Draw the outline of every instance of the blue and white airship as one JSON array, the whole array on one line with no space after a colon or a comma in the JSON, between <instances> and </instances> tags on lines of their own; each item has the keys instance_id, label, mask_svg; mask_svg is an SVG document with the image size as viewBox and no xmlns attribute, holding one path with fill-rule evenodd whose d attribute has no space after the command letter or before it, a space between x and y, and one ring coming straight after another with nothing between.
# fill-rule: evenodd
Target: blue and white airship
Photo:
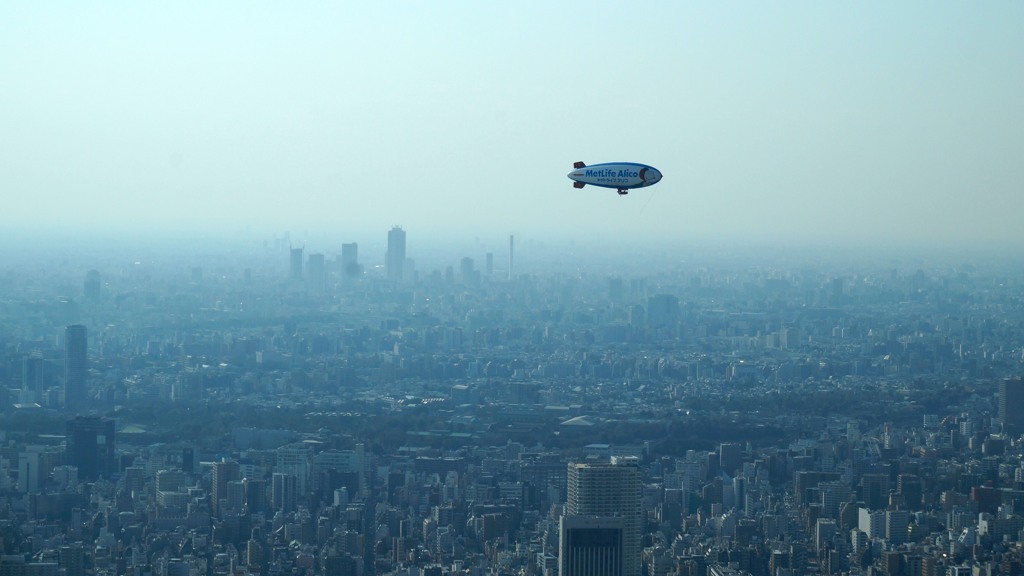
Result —
<instances>
[{"instance_id":1,"label":"blue and white airship","mask_svg":"<svg viewBox=\"0 0 1024 576\"><path fill-rule=\"evenodd\" d=\"M573 171L567 175L574 183L574 188L582 188L588 184L595 186L617 189L619 195L628 194L628 190L650 186L659 182L662 178L662 173L655 168L644 164L625 162L605 163L588 166L582 162L575 162Z\"/></svg>"}]
</instances>

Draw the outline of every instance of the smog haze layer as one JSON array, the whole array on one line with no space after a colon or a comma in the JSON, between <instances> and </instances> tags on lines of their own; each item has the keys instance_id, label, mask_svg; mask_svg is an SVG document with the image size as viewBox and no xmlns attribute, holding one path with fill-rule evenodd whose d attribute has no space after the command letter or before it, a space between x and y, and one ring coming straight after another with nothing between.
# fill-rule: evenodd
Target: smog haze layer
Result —
<instances>
[{"instance_id":1,"label":"smog haze layer","mask_svg":"<svg viewBox=\"0 0 1024 576\"><path fill-rule=\"evenodd\" d=\"M4 189L0 226L17 239L61 232L71 238L119 242L143 232L154 238L283 234L311 244L318 237L368 241L397 223L423 238L475 238L499 245L507 233L582 244L665 242L794 246L892 246L1015 252L1024 238L1018 215L1024 212L1024 122L1021 111L1024 5L1006 2L975 4L902 3L726 5L643 2L624 15L614 3L571 2L494 5L465 2L395 5L202 3L89 5L14 1L0 5L0 187ZM662 183L621 198L606 188L573 189L565 174L577 162L644 161L665 173Z\"/></svg>"}]
</instances>

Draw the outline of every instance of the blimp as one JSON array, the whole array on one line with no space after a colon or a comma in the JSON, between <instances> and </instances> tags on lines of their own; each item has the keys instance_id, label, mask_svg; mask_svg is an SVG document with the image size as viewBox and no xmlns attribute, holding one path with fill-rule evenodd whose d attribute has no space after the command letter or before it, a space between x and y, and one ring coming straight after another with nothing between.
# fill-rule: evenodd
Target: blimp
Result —
<instances>
[{"instance_id":1,"label":"blimp","mask_svg":"<svg viewBox=\"0 0 1024 576\"><path fill-rule=\"evenodd\" d=\"M583 162L575 162L573 171L567 174L568 178L574 181L574 188L582 188L588 184L595 186L616 189L619 195L626 195L630 189L642 188L656 184L662 179L662 173L657 169L648 165L630 162L622 162L604 163L588 166Z\"/></svg>"}]
</instances>

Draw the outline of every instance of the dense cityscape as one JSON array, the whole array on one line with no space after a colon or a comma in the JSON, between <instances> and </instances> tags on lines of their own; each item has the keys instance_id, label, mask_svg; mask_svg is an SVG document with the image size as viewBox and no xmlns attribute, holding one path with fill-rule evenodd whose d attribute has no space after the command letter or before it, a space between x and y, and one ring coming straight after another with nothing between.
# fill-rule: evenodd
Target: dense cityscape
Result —
<instances>
[{"instance_id":1,"label":"dense cityscape","mask_svg":"<svg viewBox=\"0 0 1024 576\"><path fill-rule=\"evenodd\" d=\"M370 251L356 242L320 246L282 236L231 249L182 250L143 258L129 246L24 259L0 271L0 576L172 576L249 575L442 576L687 576L835 574L905 576L1024 575L1024 270L1013 260L950 257L778 256L659 247L648 250L551 245L510 236L442 251L429 249L397 225Z\"/></svg>"}]
</instances>

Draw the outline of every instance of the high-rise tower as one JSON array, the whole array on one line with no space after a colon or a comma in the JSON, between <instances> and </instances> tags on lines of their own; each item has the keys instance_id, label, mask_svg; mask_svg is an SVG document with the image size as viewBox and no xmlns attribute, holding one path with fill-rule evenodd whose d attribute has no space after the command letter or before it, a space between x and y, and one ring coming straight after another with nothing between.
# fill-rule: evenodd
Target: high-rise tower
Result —
<instances>
[{"instance_id":1,"label":"high-rise tower","mask_svg":"<svg viewBox=\"0 0 1024 576\"><path fill-rule=\"evenodd\" d=\"M303 273L303 247L297 248L290 248L290 267L289 278L292 280L301 280Z\"/></svg>"},{"instance_id":2,"label":"high-rise tower","mask_svg":"<svg viewBox=\"0 0 1024 576\"><path fill-rule=\"evenodd\" d=\"M96 270L88 270L83 286L83 293L86 300L93 301L99 301L101 294L101 278L100 273Z\"/></svg>"},{"instance_id":3,"label":"high-rise tower","mask_svg":"<svg viewBox=\"0 0 1024 576\"><path fill-rule=\"evenodd\" d=\"M340 262L341 274L344 279L351 279L356 278L362 273L358 261L358 243L346 243L342 245L342 249Z\"/></svg>"},{"instance_id":4,"label":"high-rise tower","mask_svg":"<svg viewBox=\"0 0 1024 576\"><path fill-rule=\"evenodd\" d=\"M266 480L261 478L245 478L241 481L244 483L246 505L249 512L267 512L269 509L269 503L267 497L267 489Z\"/></svg>"},{"instance_id":5,"label":"high-rise tower","mask_svg":"<svg viewBox=\"0 0 1024 576\"><path fill-rule=\"evenodd\" d=\"M42 404L43 395L45 384L44 370L45 362L40 354L37 353L24 358L22 368L22 402L36 402Z\"/></svg>"},{"instance_id":6,"label":"high-rise tower","mask_svg":"<svg viewBox=\"0 0 1024 576\"><path fill-rule=\"evenodd\" d=\"M69 463L78 468L79 479L94 480L102 476L108 478L117 471L114 424L113 420L97 417L87 417L79 416L67 421L66 440L66 453Z\"/></svg>"},{"instance_id":7,"label":"high-rise tower","mask_svg":"<svg viewBox=\"0 0 1024 576\"><path fill-rule=\"evenodd\" d=\"M386 273L387 278L391 280L400 281L403 279L403 273L406 256L406 232L400 227L395 225L388 233L388 239L385 263Z\"/></svg>"},{"instance_id":8,"label":"high-rise tower","mask_svg":"<svg viewBox=\"0 0 1024 576\"><path fill-rule=\"evenodd\" d=\"M622 543L624 568L622 574L626 576L639 576L641 572L641 486L638 459L630 457L612 457L610 463L570 463L568 468L566 516L617 517L622 519L623 538Z\"/></svg>"},{"instance_id":9,"label":"high-rise tower","mask_svg":"<svg viewBox=\"0 0 1024 576\"><path fill-rule=\"evenodd\" d=\"M624 517L562 516L559 523L559 576L623 576L625 567L624 560Z\"/></svg>"},{"instance_id":10,"label":"high-rise tower","mask_svg":"<svg viewBox=\"0 0 1024 576\"><path fill-rule=\"evenodd\" d=\"M296 509L297 493L296 479L295 475L281 472L275 472L272 476L272 497L271 501L275 511L279 511L287 513L292 512Z\"/></svg>"},{"instance_id":11,"label":"high-rise tower","mask_svg":"<svg viewBox=\"0 0 1024 576\"><path fill-rule=\"evenodd\" d=\"M227 460L222 460L213 463L211 471L211 488L210 501L212 513L215 517L219 517L221 509L227 501L228 482L239 480L240 476L240 466L237 461Z\"/></svg>"},{"instance_id":12,"label":"high-rise tower","mask_svg":"<svg viewBox=\"0 0 1024 576\"><path fill-rule=\"evenodd\" d=\"M320 253L316 253L308 255L307 268L307 282L310 288L317 290L322 290L326 287L327 281L325 256Z\"/></svg>"},{"instance_id":13,"label":"high-rise tower","mask_svg":"<svg viewBox=\"0 0 1024 576\"><path fill-rule=\"evenodd\" d=\"M85 402L87 394L87 331L84 325L71 325L66 327L65 334L65 408L71 412L82 408Z\"/></svg>"},{"instance_id":14,"label":"high-rise tower","mask_svg":"<svg viewBox=\"0 0 1024 576\"><path fill-rule=\"evenodd\" d=\"M719 456L720 470L732 476L736 474L737 470L742 465L742 448L739 444L733 443L722 443L719 447Z\"/></svg>"},{"instance_id":15,"label":"high-rise tower","mask_svg":"<svg viewBox=\"0 0 1024 576\"><path fill-rule=\"evenodd\" d=\"M1018 377L1004 379L999 385L999 418L1002 423L1004 433L1014 437L1024 434L1024 379Z\"/></svg>"},{"instance_id":16,"label":"high-rise tower","mask_svg":"<svg viewBox=\"0 0 1024 576\"><path fill-rule=\"evenodd\" d=\"M653 328L660 327L665 327L670 328L675 325L678 319L679 311L679 305L677 296L666 294L659 294L649 297L647 300L648 305L647 316L648 325Z\"/></svg>"}]
</instances>

